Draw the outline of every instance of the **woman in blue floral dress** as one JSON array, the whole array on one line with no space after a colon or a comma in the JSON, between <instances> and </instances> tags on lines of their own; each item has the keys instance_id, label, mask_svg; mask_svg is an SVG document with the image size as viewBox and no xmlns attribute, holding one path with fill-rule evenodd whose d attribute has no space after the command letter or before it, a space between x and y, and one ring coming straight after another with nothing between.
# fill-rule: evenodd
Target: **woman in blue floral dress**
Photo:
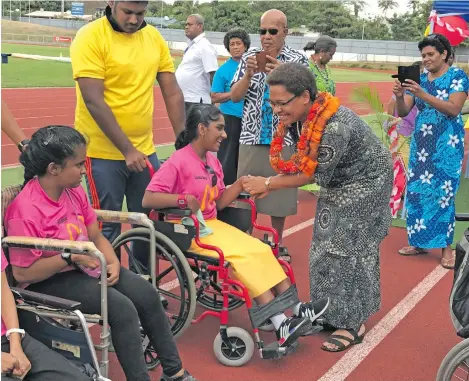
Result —
<instances>
[{"instance_id":1,"label":"woman in blue floral dress","mask_svg":"<svg viewBox=\"0 0 469 381\"><path fill-rule=\"evenodd\" d=\"M451 248L453 240L455 221L455 197L459 186L464 152L464 128L461 116L461 111L468 94L469 84L468 78L464 71L458 68L449 66L448 61L452 48L445 36L434 34L423 39L418 46L422 56L423 63L428 72L421 75L420 85L410 79L401 84L397 79L393 90L396 97L396 104L399 116L405 117L415 104L419 111L416 121L410 151L406 208L407 208L407 232L410 246L401 249L399 253L403 255L414 255L427 253L429 249L442 249L441 265L446 268L454 268L454 253Z\"/></svg>"}]
</instances>

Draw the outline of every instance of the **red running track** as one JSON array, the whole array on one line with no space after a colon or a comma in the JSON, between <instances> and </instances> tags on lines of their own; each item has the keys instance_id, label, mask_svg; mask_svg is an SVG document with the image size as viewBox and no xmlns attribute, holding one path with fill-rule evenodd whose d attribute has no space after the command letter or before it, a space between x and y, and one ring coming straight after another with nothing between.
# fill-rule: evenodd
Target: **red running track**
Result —
<instances>
[{"instance_id":1,"label":"red running track","mask_svg":"<svg viewBox=\"0 0 469 381\"><path fill-rule=\"evenodd\" d=\"M320 333L313 337L302 339L297 352L292 356L276 361L261 360L256 353L250 363L240 368L227 368L218 363L213 354L212 345L218 330L218 322L213 318L208 318L197 326L190 327L177 342L185 366L201 381L282 381L287 380L318 381L432 381L445 354L459 341L451 324L448 311L448 298L451 285L452 271L445 274L401 321L395 320L395 328L391 329L386 324L379 332L372 330L388 321L390 311L408 295L422 281L428 283L429 275L438 265L438 253L422 256L406 258L398 255L396 250L407 244L405 230L393 228L381 246L381 265L382 309L367 322L368 334L363 345L357 346L349 352L329 353L320 350L320 344L326 337L326 333ZM25 90L3 90L2 95L29 136L39 127L52 123L73 125L75 98L73 89L29 89ZM293 265L302 301L308 299L308 250L312 234L311 220L314 216L316 196L305 192L300 192L299 214L287 220L287 228L292 228L285 242L293 256ZM158 88L155 88L155 116L154 127L156 144L172 143L174 138ZM17 163L17 150L8 140L2 140L2 165L11 165ZM250 329L249 318L244 307L230 313L229 325ZM350 90L356 84L338 84L338 95L344 104L352 107L360 114L368 113L367 109L358 109L348 101ZM114 354L111 354L111 380L124 381L125 378ZM379 89L381 98L387 101L391 91L391 83L374 84ZM325 376L337 364L343 374L326 378ZM158 380L161 370L157 369L152 373L152 380ZM377 344L369 353L365 351L371 342ZM271 333L261 333L267 341L272 339ZM265 216L261 216L262 222L267 223ZM363 358L361 362L356 359Z\"/></svg>"},{"instance_id":2,"label":"red running track","mask_svg":"<svg viewBox=\"0 0 469 381\"><path fill-rule=\"evenodd\" d=\"M2 97L7 103L20 126L29 138L38 128L51 124L60 124L73 126L76 101L75 88L36 88L34 89L2 89ZM153 126L155 144L165 144L174 142L175 138L165 107L159 87L154 87L155 100ZM354 83L338 83L337 88L337 95L344 105L351 107L360 114L369 113L369 109L362 105L349 102L348 98L352 88L358 84ZM2 152L1 159L2 166L9 166L18 164L18 150L2 132ZM381 99L388 101L391 93L391 83L375 83L370 84L379 89Z\"/></svg>"}]
</instances>

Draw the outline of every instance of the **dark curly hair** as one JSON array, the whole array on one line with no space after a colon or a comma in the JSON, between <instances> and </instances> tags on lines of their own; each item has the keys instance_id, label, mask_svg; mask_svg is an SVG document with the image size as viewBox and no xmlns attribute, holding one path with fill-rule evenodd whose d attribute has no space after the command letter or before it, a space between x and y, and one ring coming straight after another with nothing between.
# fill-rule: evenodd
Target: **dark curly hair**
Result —
<instances>
[{"instance_id":1,"label":"dark curly hair","mask_svg":"<svg viewBox=\"0 0 469 381\"><path fill-rule=\"evenodd\" d=\"M287 91L296 96L300 96L306 89L309 93L311 101L316 100L317 89L314 76L309 68L299 63L284 63L279 66L268 75L267 80L267 85L272 86L279 85L284 86Z\"/></svg>"},{"instance_id":2,"label":"dark curly hair","mask_svg":"<svg viewBox=\"0 0 469 381\"><path fill-rule=\"evenodd\" d=\"M453 55L453 49L448 39L444 35L438 34L431 34L423 39L423 40L419 42L418 47L420 53L424 48L428 46L432 46L442 55L446 49L447 55L445 59L447 63L451 55Z\"/></svg>"},{"instance_id":3,"label":"dark curly hair","mask_svg":"<svg viewBox=\"0 0 469 381\"><path fill-rule=\"evenodd\" d=\"M249 35L244 29L240 28L234 28L227 32L224 37L224 45L227 51L229 51L229 48L230 40L234 38L239 38L243 43L247 51L250 47L251 41Z\"/></svg>"}]
</instances>

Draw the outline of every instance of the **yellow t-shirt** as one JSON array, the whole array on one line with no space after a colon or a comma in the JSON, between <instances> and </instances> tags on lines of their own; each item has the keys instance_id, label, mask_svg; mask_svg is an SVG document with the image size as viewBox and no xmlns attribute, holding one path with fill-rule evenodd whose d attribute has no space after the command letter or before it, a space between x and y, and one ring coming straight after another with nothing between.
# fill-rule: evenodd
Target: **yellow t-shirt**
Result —
<instances>
[{"instance_id":1,"label":"yellow t-shirt","mask_svg":"<svg viewBox=\"0 0 469 381\"><path fill-rule=\"evenodd\" d=\"M70 49L74 80L81 77L101 79L104 81L104 100L111 109L120 127L135 147L144 154L149 155L155 152L153 141L153 114L154 104L153 87L158 72L174 72L174 64L167 43L155 27L148 25L133 34L120 33L114 30L105 16L79 29ZM85 135L89 140L87 155L93 158L116 160L123 160L124 156L105 135L90 114L83 99L77 82L76 85L77 104L75 115L75 128Z\"/></svg>"}]
</instances>

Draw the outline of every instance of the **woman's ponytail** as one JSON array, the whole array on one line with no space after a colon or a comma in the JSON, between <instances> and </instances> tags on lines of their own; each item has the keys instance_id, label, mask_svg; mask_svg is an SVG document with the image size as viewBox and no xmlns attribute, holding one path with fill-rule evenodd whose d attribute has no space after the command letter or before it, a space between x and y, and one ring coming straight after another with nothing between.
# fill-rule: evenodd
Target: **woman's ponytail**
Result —
<instances>
[{"instance_id":1,"label":"woman's ponytail","mask_svg":"<svg viewBox=\"0 0 469 381\"><path fill-rule=\"evenodd\" d=\"M175 146L176 150L182 149L183 148L189 144L190 142L188 139L188 133L186 129L184 129L184 130L180 132L175 143Z\"/></svg>"}]
</instances>

